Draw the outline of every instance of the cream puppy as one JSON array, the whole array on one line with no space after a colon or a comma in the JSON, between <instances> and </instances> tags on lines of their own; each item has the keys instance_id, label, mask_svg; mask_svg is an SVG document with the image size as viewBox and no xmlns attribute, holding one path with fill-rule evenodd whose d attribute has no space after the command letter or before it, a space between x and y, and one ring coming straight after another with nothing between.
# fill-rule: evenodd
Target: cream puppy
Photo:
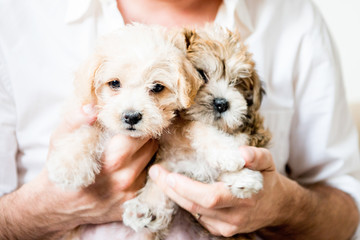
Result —
<instances>
[{"instance_id":1,"label":"cream puppy","mask_svg":"<svg viewBox=\"0 0 360 240\"><path fill-rule=\"evenodd\" d=\"M189 43L187 57L198 71L197 75L203 79L204 84L197 94L194 104L181 113L181 118L176 119L169 132L161 136L160 149L157 155L157 162L168 170L186 175L196 180L208 183L219 181L224 182L235 197L242 198L248 198L261 190L263 186L261 173L244 168L245 162L239 154L238 148L243 145L265 147L270 139L270 134L263 126L263 120L258 111L262 100L263 90L251 57L238 34L216 26L208 26L202 30L185 32ZM156 184L149 179L137 197L125 203L125 211L123 217L124 223L137 231L149 231L155 233L154 239L161 239L165 238L177 206L159 190ZM248 236L240 236L239 239L249 239ZM184 222L189 221L185 216ZM198 227L193 224L194 228Z\"/></svg>"},{"instance_id":2,"label":"cream puppy","mask_svg":"<svg viewBox=\"0 0 360 240\"><path fill-rule=\"evenodd\" d=\"M75 93L71 105L95 104L99 113L96 123L91 126L84 126L73 133L62 137L54 142L54 150L50 153L47 165L50 180L67 189L76 189L87 186L93 183L101 168L101 154L108 139L117 134L125 134L135 137L148 137L159 138L164 129L168 127L178 110L189 107L203 81L199 78L191 63L186 58L186 40L184 34L173 32L168 32L165 28L135 24L123 28L102 38L97 46L95 51L77 72L75 79Z\"/></svg>"}]
</instances>

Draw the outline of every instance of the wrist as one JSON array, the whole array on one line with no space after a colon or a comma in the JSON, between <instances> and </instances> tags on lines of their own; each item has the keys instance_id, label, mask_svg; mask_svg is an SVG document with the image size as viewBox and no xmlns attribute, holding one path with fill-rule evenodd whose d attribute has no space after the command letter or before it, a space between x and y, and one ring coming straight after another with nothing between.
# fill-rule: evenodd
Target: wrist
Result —
<instances>
[{"instance_id":1,"label":"wrist","mask_svg":"<svg viewBox=\"0 0 360 240\"><path fill-rule=\"evenodd\" d=\"M50 238L47 236L51 236L61 234L74 228L78 225L79 220L69 213L67 209L69 199L67 198L67 194L64 194L62 190L57 188L55 185L48 180L47 174L44 170L35 180L24 185L16 192L16 206L18 210L19 216L22 220L27 219L31 222L32 231L36 231L44 237L41 238Z\"/></svg>"},{"instance_id":2,"label":"wrist","mask_svg":"<svg viewBox=\"0 0 360 240\"><path fill-rule=\"evenodd\" d=\"M278 208L276 212L276 216L273 222L269 227L281 227L297 225L297 223L303 221L304 211L311 211L311 209L305 209L305 204L309 199L309 194L312 194L308 190L304 188L296 182L278 173L278 184L277 186L280 190L279 194L280 198L277 205Z\"/></svg>"},{"instance_id":3,"label":"wrist","mask_svg":"<svg viewBox=\"0 0 360 240\"><path fill-rule=\"evenodd\" d=\"M308 225L304 224L315 210L313 207L317 205L315 202L316 200L310 191L300 185L296 182L280 174L277 174L278 180L276 186L278 190L274 195L279 196L273 201L278 203L272 206L277 208L273 209L275 216L272 223L271 223L264 228L258 231L259 235L267 239L295 239L293 233L306 232Z\"/></svg>"},{"instance_id":4,"label":"wrist","mask_svg":"<svg viewBox=\"0 0 360 240\"><path fill-rule=\"evenodd\" d=\"M0 239L45 239L53 239L62 235L62 231L54 227L55 218L42 211L43 207L41 202L35 201L38 197L30 191L27 185L25 185L18 190L0 198Z\"/></svg>"}]
</instances>

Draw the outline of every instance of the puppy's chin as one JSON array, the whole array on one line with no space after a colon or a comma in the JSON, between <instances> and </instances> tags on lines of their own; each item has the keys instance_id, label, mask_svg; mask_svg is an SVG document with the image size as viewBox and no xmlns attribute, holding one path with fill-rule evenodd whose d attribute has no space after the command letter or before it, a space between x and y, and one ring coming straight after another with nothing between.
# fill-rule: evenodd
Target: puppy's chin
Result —
<instances>
[{"instance_id":1,"label":"puppy's chin","mask_svg":"<svg viewBox=\"0 0 360 240\"><path fill-rule=\"evenodd\" d=\"M111 131L111 135L121 134L130 136L134 138L148 138L148 137L157 139L158 138L159 138L161 134L163 129L158 126L158 130L154 125L154 129L148 128L143 128L140 126L134 126L132 127L119 124L119 126L117 127L111 126L107 126L103 125L110 133Z\"/></svg>"},{"instance_id":2,"label":"puppy's chin","mask_svg":"<svg viewBox=\"0 0 360 240\"><path fill-rule=\"evenodd\" d=\"M149 134L142 131L138 130L135 128L131 129L126 129L120 130L120 132L118 133L130 136L134 138L144 138L149 137L149 136ZM150 137L154 137L155 136L151 136Z\"/></svg>"},{"instance_id":3,"label":"puppy's chin","mask_svg":"<svg viewBox=\"0 0 360 240\"><path fill-rule=\"evenodd\" d=\"M192 121L196 121L200 122L204 124L213 126L224 132L231 134L241 127L243 126L243 118L245 118L244 114L237 118L235 118L230 114L220 114L209 111L208 112L196 113L190 111L187 113L183 113L181 114L181 118Z\"/></svg>"},{"instance_id":4,"label":"puppy's chin","mask_svg":"<svg viewBox=\"0 0 360 240\"><path fill-rule=\"evenodd\" d=\"M111 135L121 134L130 136L136 138L159 138L165 127L166 128L170 123L170 121L165 121L164 123L164 119L160 119L157 123L151 123L153 124L146 123L146 120L137 124L133 125L126 124L121 121L118 121L114 119L109 118L105 119L101 118L99 119L98 117L99 122L102 126L107 132L111 133Z\"/></svg>"}]
</instances>

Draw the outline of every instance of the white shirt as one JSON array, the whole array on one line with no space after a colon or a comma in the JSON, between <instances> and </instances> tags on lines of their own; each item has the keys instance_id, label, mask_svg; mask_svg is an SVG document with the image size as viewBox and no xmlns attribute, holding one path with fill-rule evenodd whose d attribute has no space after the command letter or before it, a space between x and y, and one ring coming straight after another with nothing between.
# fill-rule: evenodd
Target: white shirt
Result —
<instances>
[{"instance_id":1,"label":"white shirt","mask_svg":"<svg viewBox=\"0 0 360 240\"><path fill-rule=\"evenodd\" d=\"M360 165L357 133L350 116L346 102L338 58L324 21L310 0L225 0L216 17L216 22L231 29L238 29L243 36L257 64L257 70L265 84L267 94L262 105L262 110L266 123L273 135L271 150L278 171L285 175L287 165L291 170L289 177L304 185L323 181L350 194L360 206ZM0 4L0 195L10 192L34 178L45 165L50 135L58 122L62 104L72 91L73 73L79 64L91 51L98 37L125 24L117 8L115 0L28 0L3 0Z\"/></svg>"}]
</instances>

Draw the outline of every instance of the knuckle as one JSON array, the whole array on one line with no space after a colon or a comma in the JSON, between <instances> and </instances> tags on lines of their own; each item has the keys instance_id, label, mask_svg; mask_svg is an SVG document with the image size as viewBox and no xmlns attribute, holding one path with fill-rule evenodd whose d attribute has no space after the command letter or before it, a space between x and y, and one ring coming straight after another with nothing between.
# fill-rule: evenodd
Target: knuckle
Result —
<instances>
[{"instance_id":1,"label":"knuckle","mask_svg":"<svg viewBox=\"0 0 360 240\"><path fill-rule=\"evenodd\" d=\"M268 161L272 161L272 156L269 150L264 148L262 148L263 157L267 159Z\"/></svg>"},{"instance_id":2,"label":"knuckle","mask_svg":"<svg viewBox=\"0 0 360 240\"><path fill-rule=\"evenodd\" d=\"M209 209L213 209L214 208L219 204L220 200L220 196L218 194L214 194L214 195L209 196L206 200L204 204L204 207Z\"/></svg>"},{"instance_id":3,"label":"knuckle","mask_svg":"<svg viewBox=\"0 0 360 240\"><path fill-rule=\"evenodd\" d=\"M221 236L221 233L217 230L211 228L207 230L209 231L211 235L219 237Z\"/></svg>"},{"instance_id":4,"label":"knuckle","mask_svg":"<svg viewBox=\"0 0 360 240\"><path fill-rule=\"evenodd\" d=\"M256 150L256 154L259 159L263 159L265 157L265 153L263 149L259 148L257 149Z\"/></svg>"},{"instance_id":5,"label":"knuckle","mask_svg":"<svg viewBox=\"0 0 360 240\"><path fill-rule=\"evenodd\" d=\"M231 237L235 235L236 233L237 235L237 227L232 225L227 225L229 226L223 227L220 231L221 235L225 237Z\"/></svg>"},{"instance_id":6,"label":"knuckle","mask_svg":"<svg viewBox=\"0 0 360 240\"><path fill-rule=\"evenodd\" d=\"M105 150L103 157L103 160L105 167L106 168L114 170L116 170L122 167L123 167L127 160L130 156L129 152L127 151L126 150L113 148L112 146L109 146L109 148Z\"/></svg>"},{"instance_id":7,"label":"knuckle","mask_svg":"<svg viewBox=\"0 0 360 240\"><path fill-rule=\"evenodd\" d=\"M271 155L268 149L263 148L259 148L261 149L257 152L259 152L259 157L260 159L264 159L269 160L269 159L271 156Z\"/></svg>"},{"instance_id":8,"label":"knuckle","mask_svg":"<svg viewBox=\"0 0 360 240\"><path fill-rule=\"evenodd\" d=\"M122 167L123 167L125 161L123 160L123 156L118 154L119 153L111 152L106 152L103 156L102 163L103 161L103 171L108 172L114 172Z\"/></svg>"},{"instance_id":9,"label":"knuckle","mask_svg":"<svg viewBox=\"0 0 360 240\"><path fill-rule=\"evenodd\" d=\"M269 150L264 148L260 148L259 154L259 158L262 163L264 170L267 169L273 169L274 167L274 165L272 155Z\"/></svg>"},{"instance_id":10,"label":"knuckle","mask_svg":"<svg viewBox=\"0 0 360 240\"><path fill-rule=\"evenodd\" d=\"M129 169L126 171L125 178L132 183L135 182L137 176L137 172L136 171L132 169Z\"/></svg>"},{"instance_id":11,"label":"knuckle","mask_svg":"<svg viewBox=\"0 0 360 240\"><path fill-rule=\"evenodd\" d=\"M191 203L190 207L189 208L190 212L195 213L199 212L200 208L200 206L199 205L195 203Z\"/></svg>"},{"instance_id":12,"label":"knuckle","mask_svg":"<svg viewBox=\"0 0 360 240\"><path fill-rule=\"evenodd\" d=\"M134 183L136 179L137 175L135 170L131 169L127 169L126 172L124 169L123 172L119 181L119 188L122 190L126 190L130 188Z\"/></svg>"},{"instance_id":13,"label":"knuckle","mask_svg":"<svg viewBox=\"0 0 360 240\"><path fill-rule=\"evenodd\" d=\"M124 191L130 188L132 184L132 182L126 179L123 180L119 183L118 188L120 191Z\"/></svg>"},{"instance_id":14,"label":"knuckle","mask_svg":"<svg viewBox=\"0 0 360 240\"><path fill-rule=\"evenodd\" d=\"M234 216L231 218L229 218L228 223L229 224L232 226L241 226L243 224L243 220L241 216Z\"/></svg>"}]
</instances>

